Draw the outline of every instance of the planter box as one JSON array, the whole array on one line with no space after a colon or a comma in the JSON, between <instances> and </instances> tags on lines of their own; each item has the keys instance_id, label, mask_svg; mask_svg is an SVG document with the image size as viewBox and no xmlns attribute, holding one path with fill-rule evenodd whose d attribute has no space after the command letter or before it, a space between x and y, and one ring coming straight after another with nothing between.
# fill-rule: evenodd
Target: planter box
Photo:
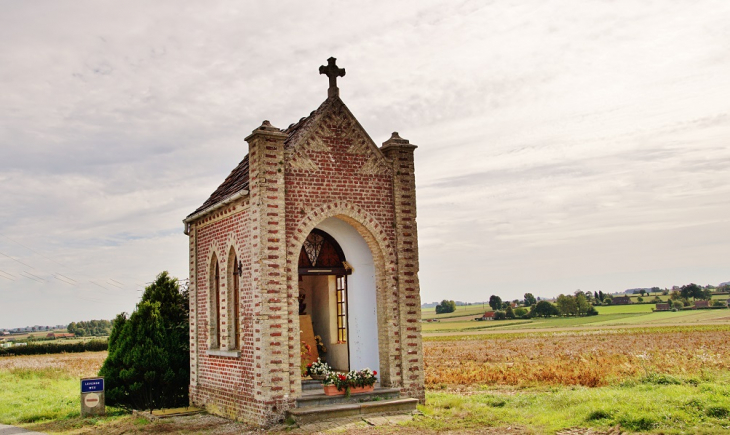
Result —
<instances>
[{"instance_id":1,"label":"planter box","mask_svg":"<svg viewBox=\"0 0 730 435\"><path fill-rule=\"evenodd\" d=\"M346 392L346 390L338 390L336 386L332 385L323 385L325 395L329 396L344 395ZM360 387L350 387L350 394L366 393L374 391L374 386L370 386Z\"/></svg>"}]
</instances>

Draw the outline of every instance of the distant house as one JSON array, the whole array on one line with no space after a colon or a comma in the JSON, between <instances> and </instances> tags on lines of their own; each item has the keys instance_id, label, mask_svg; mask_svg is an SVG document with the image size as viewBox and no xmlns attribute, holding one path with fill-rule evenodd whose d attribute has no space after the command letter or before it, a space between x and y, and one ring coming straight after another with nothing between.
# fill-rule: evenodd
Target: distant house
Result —
<instances>
[{"instance_id":1,"label":"distant house","mask_svg":"<svg viewBox=\"0 0 730 435\"><path fill-rule=\"evenodd\" d=\"M670 311L670 304L666 303L657 303L656 306L655 311Z\"/></svg>"},{"instance_id":2,"label":"distant house","mask_svg":"<svg viewBox=\"0 0 730 435\"><path fill-rule=\"evenodd\" d=\"M628 296L616 296L612 298L611 304L614 305L624 305L631 304L632 302L630 297Z\"/></svg>"},{"instance_id":3,"label":"distant house","mask_svg":"<svg viewBox=\"0 0 730 435\"><path fill-rule=\"evenodd\" d=\"M697 300L699 301L695 301L694 309L701 308L709 308L710 306L710 301L702 300Z\"/></svg>"},{"instance_id":4,"label":"distant house","mask_svg":"<svg viewBox=\"0 0 730 435\"><path fill-rule=\"evenodd\" d=\"M495 311L489 311L489 312L485 312L483 316L482 315L482 320L494 320Z\"/></svg>"},{"instance_id":5,"label":"distant house","mask_svg":"<svg viewBox=\"0 0 730 435\"><path fill-rule=\"evenodd\" d=\"M57 339L62 338L71 338L75 337L75 333L48 333L46 337L49 338Z\"/></svg>"}]
</instances>

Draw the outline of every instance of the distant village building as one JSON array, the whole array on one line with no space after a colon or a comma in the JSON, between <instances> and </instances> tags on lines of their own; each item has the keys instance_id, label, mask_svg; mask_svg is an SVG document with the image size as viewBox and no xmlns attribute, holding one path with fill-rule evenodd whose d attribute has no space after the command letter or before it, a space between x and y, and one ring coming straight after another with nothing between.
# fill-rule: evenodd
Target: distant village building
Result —
<instances>
[{"instance_id":1,"label":"distant village building","mask_svg":"<svg viewBox=\"0 0 730 435\"><path fill-rule=\"evenodd\" d=\"M481 320L494 320L495 312L496 311L487 311L489 312L485 312L482 317Z\"/></svg>"},{"instance_id":2,"label":"distant village building","mask_svg":"<svg viewBox=\"0 0 730 435\"><path fill-rule=\"evenodd\" d=\"M613 305L624 305L631 304L632 302L630 297L628 296L616 296L612 298L611 303Z\"/></svg>"},{"instance_id":3,"label":"distant village building","mask_svg":"<svg viewBox=\"0 0 730 435\"><path fill-rule=\"evenodd\" d=\"M316 110L282 130L265 121L247 137L248 152L223 182L200 207L183 220L189 240L190 290L190 403L218 414L266 426L283 419L287 411L297 407L302 394L301 362L311 358L318 349L313 337L320 336L326 349L326 361L337 370L376 369L381 387L400 389L400 397L424 400L424 379L421 334L421 308L418 274L419 269L414 168L414 146L396 133L378 147L340 98L336 80L345 74L332 57L319 71L329 77L328 97ZM313 349L302 357L304 343Z\"/></svg>"},{"instance_id":4,"label":"distant village building","mask_svg":"<svg viewBox=\"0 0 730 435\"><path fill-rule=\"evenodd\" d=\"M670 304L666 303L657 303L656 306L655 311L671 311Z\"/></svg>"},{"instance_id":5,"label":"distant village building","mask_svg":"<svg viewBox=\"0 0 730 435\"><path fill-rule=\"evenodd\" d=\"M694 302L694 307L695 309L700 308L709 308L710 306L710 301L704 300L698 300Z\"/></svg>"}]
</instances>

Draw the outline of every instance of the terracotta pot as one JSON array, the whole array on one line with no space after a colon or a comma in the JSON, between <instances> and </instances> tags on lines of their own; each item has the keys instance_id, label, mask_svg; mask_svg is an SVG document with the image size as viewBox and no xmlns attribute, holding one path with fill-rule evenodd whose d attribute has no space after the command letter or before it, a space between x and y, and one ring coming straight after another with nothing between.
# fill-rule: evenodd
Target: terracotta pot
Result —
<instances>
[{"instance_id":1,"label":"terracotta pot","mask_svg":"<svg viewBox=\"0 0 730 435\"><path fill-rule=\"evenodd\" d=\"M374 389L374 385L369 385L371 386L355 387L351 387L350 389L350 393L353 394L363 393L372 392Z\"/></svg>"},{"instance_id":2,"label":"terracotta pot","mask_svg":"<svg viewBox=\"0 0 730 435\"><path fill-rule=\"evenodd\" d=\"M344 395L346 391L347 390L338 390L336 386L334 385L323 385L323 387L325 395L329 396Z\"/></svg>"},{"instance_id":3,"label":"terracotta pot","mask_svg":"<svg viewBox=\"0 0 730 435\"><path fill-rule=\"evenodd\" d=\"M332 385L323 385L325 395L330 396L343 395L347 392L345 389L339 391L336 386ZM372 384L371 386L359 387L350 387L350 394L355 394L371 392L374 390L374 386Z\"/></svg>"}]
</instances>

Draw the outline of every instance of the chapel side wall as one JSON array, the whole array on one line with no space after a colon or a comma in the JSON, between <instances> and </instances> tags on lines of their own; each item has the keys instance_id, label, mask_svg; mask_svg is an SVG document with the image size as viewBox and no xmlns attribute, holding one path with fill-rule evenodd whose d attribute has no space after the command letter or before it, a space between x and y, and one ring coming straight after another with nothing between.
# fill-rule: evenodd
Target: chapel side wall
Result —
<instances>
[{"instance_id":1,"label":"chapel side wall","mask_svg":"<svg viewBox=\"0 0 730 435\"><path fill-rule=\"evenodd\" d=\"M195 284L195 302L191 306L191 340L191 376L190 401L194 405L206 408L209 412L231 418L250 421L258 419L261 414L261 406L255 401L254 380L254 359L253 314L254 298L251 278L252 258L250 244L250 208L247 199L215 212L194 223L191 229L194 239L191 243L191 251L195 253L195 261L190 271ZM209 274L213 252L217 256L220 268L221 316L221 327L225 330L230 322L227 315L228 257L231 245L235 247L242 271L239 282L241 342L240 357L208 355L210 318L209 305L211 278ZM226 342L224 333L221 340L223 349Z\"/></svg>"},{"instance_id":2,"label":"chapel side wall","mask_svg":"<svg viewBox=\"0 0 730 435\"><path fill-rule=\"evenodd\" d=\"M416 146L409 144L408 140L400 138L396 132L392 137L384 143L382 149L385 155L391 160L395 174L393 184L394 188L395 226L397 237L396 243L398 256L398 278L400 315L400 335L402 339L402 358L404 364L402 389L404 393L425 403L424 370L421 330L421 302L420 297L418 236L416 218L416 195L414 153Z\"/></svg>"},{"instance_id":3,"label":"chapel side wall","mask_svg":"<svg viewBox=\"0 0 730 435\"><path fill-rule=\"evenodd\" d=\"M358 217L367 216L367 222L359 222L363 226L369 226L384 246L377 246L375 240L366 238L374 255L383 249L381 261L381 281L378 285L378 323L386 326L379 330L378 340L381 364L380 371L381 385L397 387L402 387L400 329L394 325L394 320L400 318L399 295L395 259L395 220L392 172L388 163L373 150L367 147L356 147L357 137L340 134L345 129L340 122L325 122L317 134L319 146L306 149L306 155L314 165L286 165L286 230L289 279L288 284L289 315L294 325L294 330L298 330L297 277L298 250L307 234L298 233L307 220L315 220L314 225L326 217L342 215L353 217L351 223L357 224ZM299 345L297 334L292 334L290 338L290 377L298 376ZM291 394L298 394L298 385L292 385ZM374 159L383 163L373 164Z\"/></svg>"}]
</instances>

